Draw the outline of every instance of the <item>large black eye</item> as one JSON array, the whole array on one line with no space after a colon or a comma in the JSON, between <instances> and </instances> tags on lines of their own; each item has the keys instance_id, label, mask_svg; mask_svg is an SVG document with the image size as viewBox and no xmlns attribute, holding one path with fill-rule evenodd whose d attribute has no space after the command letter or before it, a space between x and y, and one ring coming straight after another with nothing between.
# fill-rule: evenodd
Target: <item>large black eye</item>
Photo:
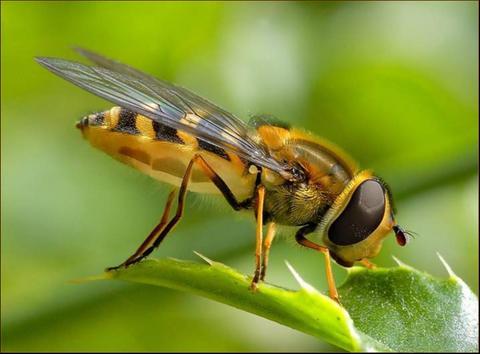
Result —
<instances>
[{"instance_id":1,"label":"large black eye","mask_svg":"<svg viewBox=\"0 0 480 354\"><path fill-rule=\"evenodd\" d=\"M378 181L371 179L365 181L360 184L353 194L347 206L337 219L333 222L329 229L328 234L330 241L338 245L351 245L360 242L369 236L379 225L383 218L385 209L385 204L384 189Z\"/></svg>"}]
</instances>

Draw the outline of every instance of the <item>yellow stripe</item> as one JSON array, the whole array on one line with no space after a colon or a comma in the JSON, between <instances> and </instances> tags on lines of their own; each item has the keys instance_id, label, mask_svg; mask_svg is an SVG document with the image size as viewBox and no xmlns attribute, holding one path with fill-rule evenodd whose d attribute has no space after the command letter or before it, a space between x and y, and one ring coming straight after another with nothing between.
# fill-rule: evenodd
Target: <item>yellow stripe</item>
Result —
<instances>
[{"instance_id":1,"label":"yellow stripe","mask_svg":"<svg viewBox=\"0 0 480 354\"><path fill-rule=\"evenodd\" d=\"M117 106L110 109L109 121L109 125L110 129L114 129L117 126L119 119L120 112L122 108Z\"/></svg>"},{"instance_id":2,"label":"yellow stripe","mask_svg":"<svg viewBox=\"0 0 480 354\"><path fill-rule=\"evenodd\" d=\"M155 132L153 128L152 121L151 119L147 118L146 117L139 114L137 114L135 118L135 123L138 130L142 135L152 139L155 138Z\"/></svg>"},{"instance_id":3,"label":"yellow stripe","mask_svg":"<svg viewBox=\"0 0 480 354\"><path fill-rule=\"evenodd\" d=\"M185 144L190 146L194 148L198 148L198 143L197 139L194 136L182 131L178 130L177 131L177 135Z\"/></svg>"}]
</instances>

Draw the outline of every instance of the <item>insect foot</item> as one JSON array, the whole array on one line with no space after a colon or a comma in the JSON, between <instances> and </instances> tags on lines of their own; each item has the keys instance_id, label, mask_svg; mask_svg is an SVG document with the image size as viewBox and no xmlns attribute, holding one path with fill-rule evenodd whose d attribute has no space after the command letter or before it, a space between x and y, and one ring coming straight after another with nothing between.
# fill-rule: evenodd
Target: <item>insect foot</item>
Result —
<instances>
[{"instance_id":1,"label":"insect foot","mask_svg":"<svg viewBox=\"0 0 480 354\"><path fill-rule=\"evenodd\" d=\"M251 284L249 288L254 294L256 292L258 288L259 276L259 272L256 271L251 283Z\"/></svg>"}]
</instances>

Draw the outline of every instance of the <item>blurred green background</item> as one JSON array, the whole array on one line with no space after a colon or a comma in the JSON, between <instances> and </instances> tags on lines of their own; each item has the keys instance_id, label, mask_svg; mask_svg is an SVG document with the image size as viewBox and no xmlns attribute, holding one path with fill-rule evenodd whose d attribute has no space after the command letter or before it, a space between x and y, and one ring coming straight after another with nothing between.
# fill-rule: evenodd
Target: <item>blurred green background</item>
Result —
<instances>
[{"instance_id":1,"label":"blurred green background","mask_svg":"<svg viewBox=\"0 0 480 354\"><path fill-rule=\"evenodd\" d=\"M105 266L118 264L136 248L160 217L168 188L90 147L73 125L84 114L108 109L112 105L58 78L33 62L34 55L79 59L70 47L83 46L189 88L246 120L253 113L269 113L340 144L366 168L372 168L389 183L395 195L400 224L420 235L403 249L389 236L375 264L393 267L392 255L413 266L439 276L447 275L437 258L437 250L478 295L478 120L478 2L267 2L263 3L173 2L1 2L1 175L2 179L1 298L2 350L13 351L106 351L316 351L336 349L310 337L258 317L192 295L149 286L111 283L70 284L69 280L100 273ZM189 195L185 219L153 256L195 259L192 249L249 274L253 271L254 233L253 221L230 212L226 203ZM293 288L297 287L283 260L288 260L311 284L326 292L323 256L295 246L290 234L273 243L268 281ZM334 265L338 283L345 277L345 269Z\"/></svg>"}]
</instances>

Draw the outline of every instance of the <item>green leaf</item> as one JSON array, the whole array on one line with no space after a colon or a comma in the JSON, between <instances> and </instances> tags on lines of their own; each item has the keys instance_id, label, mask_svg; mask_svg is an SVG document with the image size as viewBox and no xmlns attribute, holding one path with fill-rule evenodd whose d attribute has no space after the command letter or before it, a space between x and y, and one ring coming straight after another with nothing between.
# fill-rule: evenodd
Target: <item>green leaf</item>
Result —
<instances>
[{"instance_id":1,"label":"green leaf","mask_svg":"<svg viewBox=\"0 0 480 354\"><path fill-rule=\"evenodd\" d=\"M311 335L349 351L478 351L478 299L463 282L451 272L447 280L438 279L404 265L390 269L380 268L372 270L356 267L352 268L344 284L338 288L341 297L342 307L309 285L287 264L300 285L300 290L295 291L264 283L260 284L256 292L249 290L250 278L220 263L214 262L202 256L208 265L172 259L148 260L129 267L95 277L89 280L116 279L161 286L194 293L258 315Z\"/></svg>"},{"instance_id":2,"label":"green leaf","mask_svg":"<svg viewBox=\"0 0 480 354\"><path fill-rule=\"evenodd\" d=\"M436 351L474 352L478 351L478 299L463 281L455 275L444 262L450 276L446 279L439 279L398 262L400 267L390 268L380 268L373 271L358 267L352 268L346 281L339 289L342 303L348 311L357 328L367 333L395 351Z\"/></svg>"}]
</instances>

